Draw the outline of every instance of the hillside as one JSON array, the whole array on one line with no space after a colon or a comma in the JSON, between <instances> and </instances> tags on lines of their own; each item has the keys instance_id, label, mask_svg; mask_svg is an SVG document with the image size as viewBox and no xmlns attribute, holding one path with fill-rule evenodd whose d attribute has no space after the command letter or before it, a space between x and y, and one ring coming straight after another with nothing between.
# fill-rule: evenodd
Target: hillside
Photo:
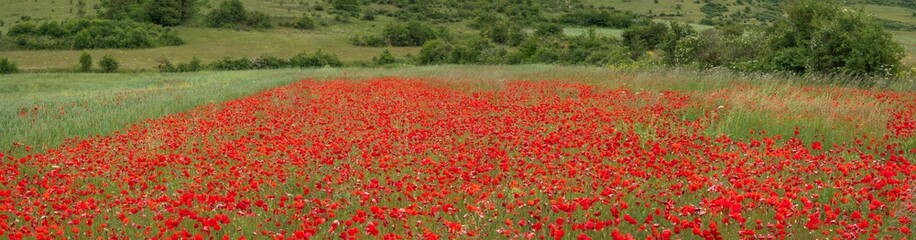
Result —
<instances>
[{"instance_id":1,"label":"hillside","mask_svg":"<svg viewBox=\"0 0 916 240\"><path fill-rule=\"evenodd\" d=\"M262 12L280 22L289 22L302 15L311 16L320 26L314 30L297 30L283 27L265 30L242 31L207 29L203 23L203 15L225 0L210 0L200 9L201 15L184 26L177 27L177 33L188 42L183 46L148 49L121 49L89 50L90 54L111 55L124 60L124 67L130 69L150 68L157 58L166 57L179 61L187 61L194 57L209 61L225 57L253 57L265 55L287 57L305 51L321 50L338 55L344 60L368 60L382 52L381 48L354 46L348 42L353 37L377 31L383 26L397 19L393 15L407 11L403 2L397 1L374 0L361 8L364 13L371 12L375 18L370 20L358 18L339 19L333 12L331 2L320 0L242 0L249 11ZM542 17L555 18L565 11L576 8L593 9L600 8L630 12L662 21L672 21L689 23L699 30L708 29L710 25L728 22L757 25L780 16L781 0L676 0L672 1L650 0L545 0L526 5L517 5L507 1L486 2L487 5L476 6L473 1L431 1L416 5L423 7L426 15L418 17L447 28L458 35L466 34L477 35L477 30L467 28L478 8L491 8L513 13L536 8ZM0 32L6 33L11 25L23 22L39 22L53 20L78 19L80 15L95 16L99 8L99 0L0 0ZM862 9L879 18L911 56L916 52L916 10L909 1L879 0L846 1L849 7ZM71 67L81 51L69 50L40 51L26 50L0 50L0 55L14 59L23 69L57 69ZM388 47L396 57L419 53L417 47ZM578 35L586 32L589 27L565 26L563 32L568 35ZM604 36L620 37L621 29L598 28L598 33ZM516 15L533 26L538 23Z\"/></svg>"}]
</instances>

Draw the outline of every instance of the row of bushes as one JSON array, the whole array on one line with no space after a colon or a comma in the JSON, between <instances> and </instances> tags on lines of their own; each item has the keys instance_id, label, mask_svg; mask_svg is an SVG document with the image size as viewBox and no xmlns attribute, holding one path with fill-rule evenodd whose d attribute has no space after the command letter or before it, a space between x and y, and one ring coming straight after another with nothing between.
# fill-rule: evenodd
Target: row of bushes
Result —
<instances>
[{"instance_id":1,"label":"row of bushes","mask_svg":"<svg viewBox=\"0 0 916 240\"><path fill-rule=\"evenodd\" d=\"M6 37L19 49L90 49L123 48L133 49L180 45L185 42L169 29L152 24L129 21L117 21L96 19L92 20L83 19L72 21L51 21L40 24L34 24L29 22L13 25L8 31Z\"/></svg>"},{"instance_id":2,"label":"row of bushes","mask_svg":"<svg viewBox=\"0 0 916 240\"><path fill-rule=\"evenodd\" d=\"M787 7L788 16L779 20L772 26L759 28L730 25L699 32L687 24L675 23L668 24L650 21L637 22L625 29L620 38L603 37L591 32L575 37L564 36L562 27L557 24L540 24L531 36L500 23L478 26L484 39L473 39L465 41L432 40L425 43L417 60L418 64L508 64L531 63L580 64L602 65L640 61L671 65L686 65L701 68L724 67L744 71L783 71L799 73L837 73L855 75L894 75L902 70L900 60L903 56L903 50L881 26L875 19L862 12L845 9L834 3L814 0L797 0Z\"/></svg>"},{"instance_id":3,"label":"row of bushes","mask_svg":"<svg viewBox=\"0 0 916 240\"><path fill-rule=\"evenodd\" d=\"M118 71L119 67L119 62L109 55L105 55L100 59L98 63L98 67L101 72L109 73ZM19 70L15 62L6 58L0 58L0 74L9 74L18 73ZM78 70L81 72L91 72L93 69L93 61L91 56L87 53L83 53L80 57L79 62L80 65Z\"/></svg>"},{"instance_id":4,"label":"row of bushes","mask_svg":"<svg viewBox=\"0 0 916 240\"><path fill-rule=\"evenodd\" d=\"M437 39L449 33L443 29L437 29L428 23L417 21L410 21L406 23L393 23L386 25L381 34L377 35L357 36L351 39L351 43L357 46L369 46L373 47L390 46L396 46L400 47L409 46L420 46L428 41Z\"/></svg>"},{"instance_id":5,"label":"row of bushes","mask_svg":"<svg viewBox=\"0 0 916 240\"><path fill-rule=\"evenodd\" d=\"M271 17L264 13L255 11L247 11L241 1L237 0L230 0L221 3L221 4L218 8L214 9L207 15L206 20L208 26L216 28L233 28L237 29L242 28L249 28L258 29L271 28L273 24Z\"/></svg>"},{"instance_id":6,"label":"row of bushes","mask_svg":"<svg viewBox=\"0 0 916 240\"><path fill-rule=\"evenodd\" d=\"M160 58L157 62L156 69L162 72L193 72L206 69L230 71L237 70L271 69L290 68L340 67L344 64L334 55L325 53L320 50L311 54L302 53L287 59L270 56L263 56L251 59L245 57L239 58L224 58L206 65L196 58L187 63L182 63L174 64L166 58Z\"/></svg>"}]
</instances>

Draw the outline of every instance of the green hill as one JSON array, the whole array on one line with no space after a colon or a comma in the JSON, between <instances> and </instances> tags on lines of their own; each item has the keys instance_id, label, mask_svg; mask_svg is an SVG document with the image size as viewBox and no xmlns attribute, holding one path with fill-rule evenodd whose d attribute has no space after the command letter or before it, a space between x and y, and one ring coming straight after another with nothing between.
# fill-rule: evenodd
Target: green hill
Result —
<instances>
[{"instance_id":1,"label":"green hill","mask_svg":"<svg viewBox=\"0 0 916 240\"><path fill-rule=\"evenodd\" d=\"M178 35L188 41L184 46L131 50L114 49L88 51L93 54L109 54L124 60L124 67L131 69L149 68L157 58L166 57L179 61L187 61L196 56L206 61L226 57L251 57L265 55L287 57L300 52L320 50L341 56L342 60L370 60L384 49L354 46L348 42L352 37L378 31L389 22L396 21L392 14L404 11L405 1L383 0L367 0L361 11L375 13L373 20L365 20L358 17L339 19L332 11L330 0L242 0L248 10L262 12L279 22L288 22L304 14L311 16L321 25L315 30L299 30L283 27L266 30L243 31L206 29L203 23L203 15L226 0L210 0L201 9L202 14L188 24L177 28ZM564 11L575 8L592 9L613 9L651 17L659 21L673 21L690 23L698 30L710 28L714 24L729 22L756 25L780 17L783 0L556 0L522 1L527 4L516 4L511 1L482 1L460 1L430 0L418 5L426 16L418 16L458 33L476 34L477 30L468 28L468 23L473 20L473 13L485 8L499 9L513 14L526 11L526 8L540 8L540 14L548 18L558 18ZM11 25L23 22L76 19L82 16L95 16L99 9L99 0L0 0L0 32L5 34ZM916 52L916 6L907 0L862 0L847 1L849 8L860 8L878 17L912 56ZM0 55L13 59L24 69L68 68L74 65L80 51L64 50L46 51L0 50ZM397 57L417 53L420 49L413 47L390 48ZM577 35L585 32L588 27L566 26L563 32L568 35ZM597 33L607 36L619 36L621 29L599 28ZM531 26L537 21L529 21ZM527 16L511 16L521 18Z\"/></svg>"}]
</instances>

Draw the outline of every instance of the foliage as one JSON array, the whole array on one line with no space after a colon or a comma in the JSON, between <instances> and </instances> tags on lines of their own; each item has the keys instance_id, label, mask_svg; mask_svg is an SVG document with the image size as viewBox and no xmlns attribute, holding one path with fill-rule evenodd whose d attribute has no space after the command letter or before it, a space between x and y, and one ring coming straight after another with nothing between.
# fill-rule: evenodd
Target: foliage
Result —
<instances>
[{"instance_id":1,"label":"foliage","mask_svg":"<svg viewBox=\"0 0 916 240\"><path fill-rule=\"evenodd\" d=\"M19 72L19 70L15 62L12 61L6 58L0 58L0 74L10 74Z\"/></svg>"},{"instance_id":2,"label":"foliage","mask_svg":"<svg viewBox=\"0 0 916 240\"><path fill-rule=\"evenodd\" d=\"M216 28L254 28L256 29L271 28L273 25L271 18L267 15L265 13L253 11L247 11L240 0L228 0L220 4L220 6L212 10L207 16L206 21L208 26Z\"/></svg>"},{"instance_id":3,"label":"foliage","mask_svg":"<svg viewBox=\"0 0 916 240\"><path fill-rule=\"evenodd\" d=\"M870 16L864 12L843 8L831 1L797 0L787 7L787 17L777 21L768 34L773 36L769 46L772 53L766 59L766 68L772 70L782 70L798 72L838 72L852 74L876 74L889 75L894 74L901 69L900 60L903 56L903 48Z\"/></svg>"},{"instance_id":4,"label":"foliage","mask_svg":"<svg viewBox=\"0 0 916 240\"><path fill-rule=\"evenodd\" d=\"M539 25L538 25L535 31L535 35L541 37L545 37L558 36L563 34L563 28L561 25L554 23L544 23Z\"/></svg>"},{"instance_id":5,"label":"foliage","mask_svg":"<svg viewBox=\"0 0 916 240\"><path fill-rule=\"evenodd\" d=\"M114 20L131 20L141 22L148 22L163 26L175 26L186 23L196 16L202 2L195 0L102 0L99 5L100 9L99 16L103 18Z\"/></svg>"},{"instance_id":6,"label":"foliage","mask_svg":"<svg viewBox=\"0 0 916 240\"><path fill-rule=\"evenodd\" d=\"M395 63L397 63L398 60L393 56L389 50L385 49L378 57L373 57L372 62L377 65L387 65Z\"/></svg>"},{"instance_id":7,"label":"foliage","mask_svg":"<svg viewBox=\"0 0 916 240\"><path fill-rule=\"evenodd\" d=\"M113 57L109 55L105 55L100 59L98 63L100 68L102 72L110 73L115 72L119 69L119 65L118 61L113 58Z\"/></svg>"},{"instance_id":8,"label":"foliage","mask_svg":"<svg viewBox=\"0 0 916 240\"><path fill-rule=\"evenodd\" d=\"M79 63L80 67L79 68L81 72L88 72L92 70L93 63L92 56L87 52L82 52L79 59Z\"/></svg>"},{"instance_id":9,"label":"foliage","mask_svg":"<svg viewBox=\"0 0 916 240\"><path fill-rule=\"evenodd\" d=\"M632 26L624 31L621 36L622 40L622 44L630 49L632 59L633 58L637 58L644 55L648 51L654 50L661 44L668 34L668 27L663 23L647 21L647 22Z\"/></svg>"},{"instance_id":10,"label":"foliage","mask_svg":"<svg viewBox=\"0 0 916 240\"><path fill-rule=\"evenodd\" d=\"M33 50L46 49L88 49L125 48L129 49L148 48L163 46L175 46L184 44L184 41L168 28L164 28L153 24L128 21L120 21L93 19L94 20L81 19L79 20L63 22L51 21L37 25L30 23L23 23L12 26L7 36L14 43L16 48Z\"/></svg>"},{"instance_id":11,"label":"foliage","mask_svg":"<svg viewBox=\"0 0 916 240\"><path fill-rule=\"evenodd\" d=\"M186 63L180 63L174 66L171 61L166 58L161 58L157 59L157 64L156 69L161 72L195 72L203 70L204 66L202 64L200 58L194 57L190 62Z\"/></svg>"},{"instance_id":12,"label":"foliage","mask_svg":"<svg viewBox=\"0 0 916 240\"><path fill-rule=\"evenodd\" d=\"M352 17L356 17L361 13L360 8L362 4L362 0L330 0L331 3L334 10L337 10L339 13L346 14Z\"/></svg>"},{"instance_id":13,"label":"foliage","mask_svg":"<svg viewBox=\"0 0 916 240\"><path fill-rule=\"evenodd\" d=\"M338 67L344 64L339 60L337 56L325 53L319 50L312 54L302 53L292 57L289 61L291 67L305 68L322 67Z\"/></svg>"},{"instance_id":14,"label":"foliage","mask_svg":"<svg viewBox=\"0 0 916 240\"><path fill-rule=\"evenodd\" d=\"M293 25L295 28L305 30L312 30L316 28L317 24L315 20L307 14L304 14L298 18Z\"/></svg>"},{"instance_id":15,"label":"foliage","mask_svg":"<svg viewBox=\"0 0 916 240\"><path fill-rule=\"evenodd\" d=\"M248 58L241 58L235 59L227 57L221 59L214 62L209 65L210 68L216 70L230 71L235 70L246 70L253 69L251 62Z\"/></svg>"},{"instance_id":16,"label":"foliage","mask_svg":"<svg viewBox=\"0 0 916 240\"><path fill-rule=\"evenodd\" d=\"M382 35L387 45L394 46L422 46L427 41L438 38L439 34L434 27L426 23L419 21L410 21L404 24L400 23L392 23L386 26L383 31Z\"/></svg>"},{"instance_id":17,"label":"foliage","mask_svg":"<svg viewBox=\"0 0 916 240\"><path fill-rule=\"evenodd\" d=\"M637 17L635 14L624 12L613 11L606 9L582 9L567 13L561 17L560 21L566 24L573 25L595 27L618 28L629 28Z\"/></svg>"}]
</instances>

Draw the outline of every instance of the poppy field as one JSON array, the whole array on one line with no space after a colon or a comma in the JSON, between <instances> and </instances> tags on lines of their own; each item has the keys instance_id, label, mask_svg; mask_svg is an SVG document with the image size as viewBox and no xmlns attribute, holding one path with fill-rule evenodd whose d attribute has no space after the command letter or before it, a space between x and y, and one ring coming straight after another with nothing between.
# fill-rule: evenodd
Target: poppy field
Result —
<instances>
[{"instance_id":1,"label":"poppy field","mask_svg":"<svg viewBox=\"0 0 916 240\"><path fill-rule=\"evenodd\" d=\"M187 239L729 239L912 239L916 230L916 93L821 86L798 87L767 92L750 83L703 91L645 89L566 80L517 80L483 81L424 78L378 77L367 79L304 80L240 98L138 122L108 135L71 138L56 148L19 155L0 155L0 238L19 239L98 238ZM38 115L25 108L18 117L29 118Z\"/></svg>"}]
</instances>

